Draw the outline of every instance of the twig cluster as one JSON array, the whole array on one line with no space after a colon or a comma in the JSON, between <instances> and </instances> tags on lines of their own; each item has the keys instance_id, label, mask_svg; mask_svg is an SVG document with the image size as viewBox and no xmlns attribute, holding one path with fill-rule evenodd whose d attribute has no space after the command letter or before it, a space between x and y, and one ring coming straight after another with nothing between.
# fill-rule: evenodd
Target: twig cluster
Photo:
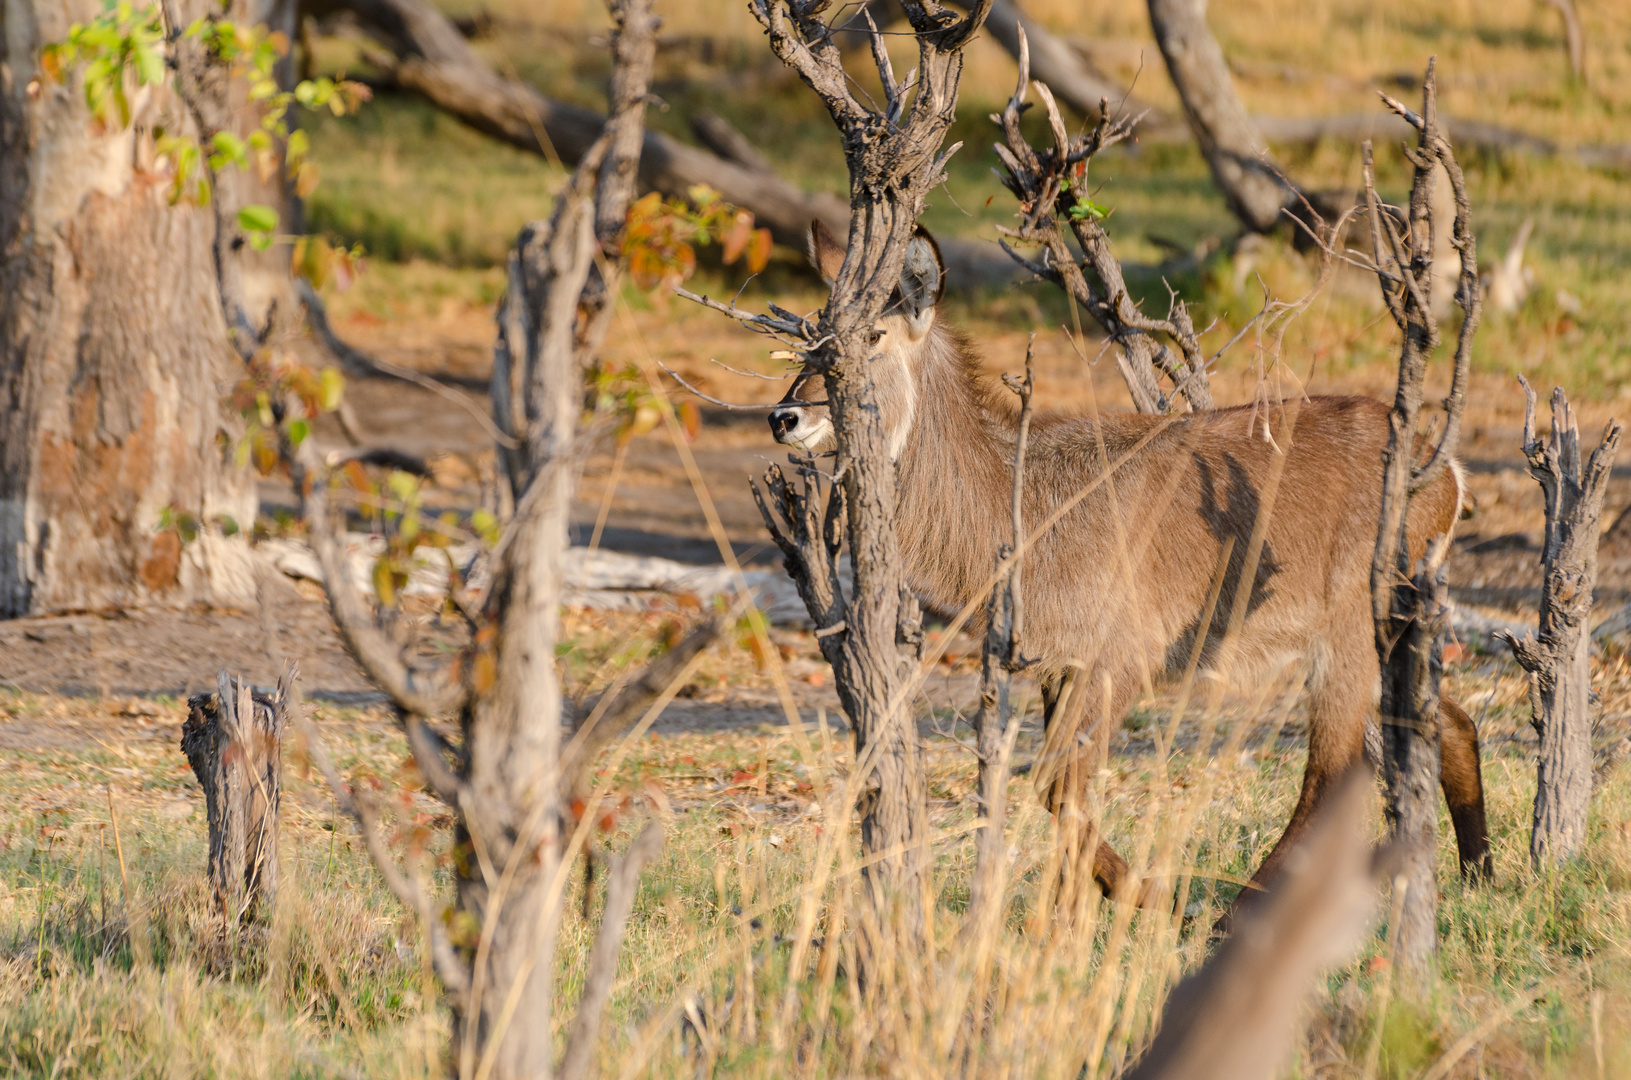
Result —
<instances>
[{"instance_id":1,"label":"twig cluster","mask_svg":"<svg viewBox=\"0 0 1631 1080\"><path fill-rule=\"evenodd\" d=\"M1112 118L1108 100L1101 101L1098 123L1073 138L1068 133L1050 88L1030 81L1029 48L1023 28L1019 29L1019 74L1015 90L1002 113L991 117L1002 129L1005 142L994 147L1004 167L998 176L1019 201L1022 218L1019 227L1002 227L998 231L1019 242L1040 245L1040 258L1028 258L1002 240L1004 251L1036 277L1059 286L1096 321L1119 348L1117 361L1139 412L1169 413L1180 395L1196 411L1214 407L1206 369L1216 358L1205 358L1185 304L1172 292L1167 319L1147 317L1131 298L1102 222L1107 213L1093 201L1086 185L1090 161L1099 152L1130 137L1140 118ZM1032 84L1043 102L1054 141L1053 147L1039 150L1031 146L1020 128ZM1067 227L1085 256L1080 262L1065 237ZM1158 377L1168 378L1173 389L1163 392Z\"/></svg>"}]
</instances>

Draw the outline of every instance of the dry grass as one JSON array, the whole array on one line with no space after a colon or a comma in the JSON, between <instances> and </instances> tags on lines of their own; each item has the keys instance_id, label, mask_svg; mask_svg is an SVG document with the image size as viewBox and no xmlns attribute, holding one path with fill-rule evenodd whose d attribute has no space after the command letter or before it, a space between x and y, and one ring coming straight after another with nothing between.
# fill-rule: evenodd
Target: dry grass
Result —
<instances>
[{"instance_id":1,"label":"dry grass","mask_svg":"<svg viewBox=\"0 0 1631 1080\"><path fill-rule=\"evenodd\" d=\"M620 845L648 812L666 820L670 840L641 889L602 1055L606 1075L944 1075L958 1061L980 1075L1113 1076L1142 1046L1168 985L1207 953L1204 929L1272 842L1293 803L1303 755L1302 712L1288 680L1184 723L1171 755L1156 750L1172 701L1144 701L1117 735L1100 787L1111 837L1138 862L1191 874L1179 921L1090 902L1073 928L1047 918L1053 829L1024 782L1013 793L1009 838L1016 858L1004 928L991 944L986 1025L970 1042L965 1001L980 970L957 935L972 865L972 760L955 741L931 735L927 748L935 856L934 955L892 954L870 998L851 982L853 955L809 947L790 971L802 915L827 943L845 912L853 920L856 856L842 789L850 754L841 734L782 726L640 739L600 782L626 801L623 824L601 843ZM9 763L0 788L0 1071L25 1076L435 1076L447 1023L426 977L412 920L382 889L345 821L292 753L284 805L285 904L225 956L204 941L202 800L175 744L181 708L164 702L152 717L119 715L124 703L10 695L3 700ZM1496 883L1473 891L1457 883L1451 849L1440 851L1442 971L1428 996L1393 1006L1381 1036L1381 1076L1415 1078L1463 1035L1498 1010L1512 1011L1451 1076L1594 1076L1600 1048L1607 1076L1631 1075L1631 774L1621 773L1596 797L1588 852L1555 877L1535 878L1525 860L1533 770L1522 739L1527 715L1521 678L1504 659L1474 656L1452 669L1449 687L1482 721L1496 858ZM388 807L400 850L416 822L431 827L429 853L446 888L440 807L408 784L405 744L381 714L321 709L317 721L345 772ZM1284 1076L1356 1076L1375 1032L1374 995L1387 961L1385 930L1316 994L1307 1037ZM661 620L587 613L568 618L567 679L585 690L662 638ZM723 644L706 659L705 677L748 696L763 678L740 645ZM560 952L564 993L574 994L589 931L574 884ZM1613 658L1597 674L1607 714L1631 705L1631 664ZM807 638L784 639L795 661L814 652ZM117 845L109 827L109 789L120 820ZM941 729L962 732L955 712L940 712ZM1019 756L1035 752L1035 731L1026 732Z\"/></svg>"},{"instance_id":2,"label":"dry grass","mask_svg":"<svg viewBox=\"0 0 1631 1080\"><path fill-rule=\"evenodd\" d=\"M1570 85L1556 16L1531 0L1454 4L1427 12L1400 0L1365 5L1257 0L1215 7L1210 15L1251 109L1272 114L1334 114L1375 109L1377 87L1411 96L1401 82L1437 52L1444 107L1453 114L1574 143L1626 141L1631 102L1631 10L1605 3L1582 5L1589 40L1590 88ZM376 256L374 272L336 310L405 327L396 335L452 344L461 373L480 360L478 348L465 357L466 325L488 341L504 253L520 225L546 211L559 171L467 131L416 102L386 94L350 120L312 118L324 180L312 203L313 224L365 244ZM1523 310L1485 320L1474 370L1507 380L1516 373L1567 384L1574 398L1612 398L1631 376L1631 187L1625 174L1561 161L1465 151L1482 261L1497 259L1526 217L1536 221L1528 256L1538 284ZM1230 256L1216 246L1238 232L1192 146L1169 144L1107 154L1096 168L1117 251L1135 263L1130 282L1157 309L1165 303L1164 277L1219 324L1204 344L1218 346L1262 304L1258 274L1280 298L1298 295L1313 269L1281 239ZM760 32L737 0L670 4L657 88L669 108L653 113L651 123L689 141L687 118L702 107L722 112L769 152L782 172L805 186L843 191L844 169L830 122L807 90L764 49ZM470 1L449 8L484 8L500 16L500 32L477 44L499 64L563 98L599 105L604 75L600 5L589 0L535 4ZM925 218L935 231L990 237L1015 211L990 174L993 128L984 116L1010 90L1014 64L997 46L981 41L971 53L961 117L950 137L965 142ZM1340 385L1397 356L1370 281L1345 273L1288 339L1286 356L1300 376L1312 370L1322 385ZM1138 74L1138 93L1165 107L1175 103L1139 5L1030 0L1026 6L1058 31L1083 42L1097 64L1126 82ZM700 372L705 350L731 363L756 362L761 344L700 313L660 305L641 314L642 334L652 347ZM983 338L1057 327L1069 317L1052 291L1031 286L969 303L957 315ZM1314 146L1278 148L1283 165L1306 186L1353 189L1359 177L1356 146L1329 141ZM799 253L780 249L769 273L748 285L746 303L766 297L815 306ZM1253 381L1257 358L1239 348L1223 362L1224 400L1240 400ZM1379 147L1383 194L1399 197L1407 179L1396 150ZM703 286L733 293L744 279L704 258ZM355 47L337 40L322 47L323 64L359 69ZM1170 244L1214 252L1198 260L1172 261ZM613 330L612 351L629 345L622 326Z\"/></svg>"}]
</instances>

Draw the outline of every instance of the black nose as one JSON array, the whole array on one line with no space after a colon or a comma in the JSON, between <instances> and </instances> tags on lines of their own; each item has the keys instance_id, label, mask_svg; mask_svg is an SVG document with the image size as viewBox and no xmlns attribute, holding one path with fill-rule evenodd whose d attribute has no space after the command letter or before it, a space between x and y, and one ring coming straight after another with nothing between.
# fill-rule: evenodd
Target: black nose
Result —
<instances>
[{"instance_id":1,"label":"black nose","mask_svg":"<svg viewBox=\"0 0 1631 1080\"><path fill-rule=\"evenodd\" d=\"M789 434L797 427L799 418L794 409L778 409L771 412L768 419L769 425L773 436L779 440Z\"/></svg>"}]
</instances>

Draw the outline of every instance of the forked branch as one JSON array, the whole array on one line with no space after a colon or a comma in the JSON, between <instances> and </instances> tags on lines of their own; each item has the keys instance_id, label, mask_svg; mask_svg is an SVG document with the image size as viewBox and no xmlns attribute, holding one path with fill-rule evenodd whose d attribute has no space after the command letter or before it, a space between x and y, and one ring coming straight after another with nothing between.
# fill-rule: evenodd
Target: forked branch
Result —
<instances>
[{"instance_id":1,"label":"forked branch","mask_svg":"<svg viewBox=\"0 0 1631 1080\"><path fill-rule=\"evenodd\" d=\"M1002 113L991 117L1003 131L1004 142L994 146L1004 168L999 177L1019 202L1021 225L998 230L1019 243L1038 245L1041 259L1028 258L1003 241L1003 250L1034 275L1061 288L1093 318L1118 347L1118 361L1137 409L1148 414L1169 412L1180 395L1193 410L1213 408L1205 358L1186 305L1173 294L1166 319L1147 317L1132 299L1102 223L1110 213L1094 201L1088 179L1091 160L1098 152L1130 137L1139 118L1113 119L1108 101L1101 101L1098 122L1082 134L1070 138L1051 90L1030 80L1029 47L1023 28L1019 29L1019 72L1015 90ZM1021 117L1032 85L1045 106L1054 146L1039 150L1031 146L1021 130ZM1067 227L1085 257L1080 262L1065 236ZM1160 388L1162 376L1174 387L1169 393Z\"/></svg>"}]
</instances>

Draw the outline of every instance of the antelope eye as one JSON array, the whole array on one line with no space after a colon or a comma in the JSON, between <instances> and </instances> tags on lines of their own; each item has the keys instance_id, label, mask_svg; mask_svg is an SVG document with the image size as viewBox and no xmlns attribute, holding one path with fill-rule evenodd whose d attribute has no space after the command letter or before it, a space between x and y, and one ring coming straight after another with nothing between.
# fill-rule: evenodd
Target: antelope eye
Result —
<instances>
[{"instance_id":1,"label":"antelope eye","mask_svg":"<svg viewBox=\"0 0 1631 1080\"><path fill-rule=\"evenodd\" d=\"M871 345L876 345L884 335L884 330L875 329L869 333L868 342Z\"/></svg>"}]
</instances>

